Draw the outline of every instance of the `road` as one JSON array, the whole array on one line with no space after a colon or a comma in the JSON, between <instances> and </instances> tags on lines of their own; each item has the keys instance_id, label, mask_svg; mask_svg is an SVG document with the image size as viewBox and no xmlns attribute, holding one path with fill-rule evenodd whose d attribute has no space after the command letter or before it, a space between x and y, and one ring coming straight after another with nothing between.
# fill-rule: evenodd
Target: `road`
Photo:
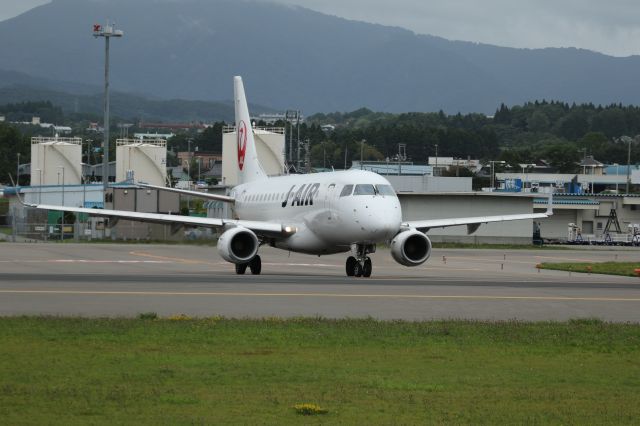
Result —
<instances>
[{"instance_id":1,"label":"road","mask_svg":"<svg viewBox=\"0 0 640 426\"><path fill-rule=\"evenodd\" d=\"M502 250L436 249L428 262L421 267L407 268L395 263L385 248L372 255L374 270L371 279L344 277L344 255L316 257L293 254L269 248L262 248L263 275L235 275L233 267L220 259L214 247L134 244L21 244L1 243L0 248L0 315L45 314L49 315L132 316L145 312L156 312L162 316L170 315L252 317L282 316L365 317L412 320L454 318L501 320L565 320L571 318L596 317L606 320L640 322L640 279L537 270L535 264L545 261L636 261L639 251L581 250Z\"/></svg>"}]
</instances>

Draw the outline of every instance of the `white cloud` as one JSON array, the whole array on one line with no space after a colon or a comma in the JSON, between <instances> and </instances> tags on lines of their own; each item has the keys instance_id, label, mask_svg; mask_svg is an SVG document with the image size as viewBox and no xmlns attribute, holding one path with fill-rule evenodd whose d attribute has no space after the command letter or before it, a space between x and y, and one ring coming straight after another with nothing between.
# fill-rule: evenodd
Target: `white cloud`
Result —
<instances>
[{"instance_id":1,"label":"white cloud","mask_svg":"<svg viewBox=\"0 0 640 426\"><path fill-rule=\"evenodd\" d=\"M579 47L619 56L640 54L640 45L637 41L640 34L640 4L637 0L612 0L605 2L598 0L396 0L392 2L385 0L278 0L282 2L299 5L330 14L364 21L404 27L421 34L431 34L450 39L488 43L503 46L532 48L555 47Z\"/></svg>"},{"instance_id":2,"label":"white cloud","mask_svg":"<svg viewBox=\"0 0 640 426\"><path fill-rule=\"evenodd\" d=\"M8 19L23 13L37 6L50 2L50 0L3 0L0 4L0 21Z\"/></svg>"}]
</instances>

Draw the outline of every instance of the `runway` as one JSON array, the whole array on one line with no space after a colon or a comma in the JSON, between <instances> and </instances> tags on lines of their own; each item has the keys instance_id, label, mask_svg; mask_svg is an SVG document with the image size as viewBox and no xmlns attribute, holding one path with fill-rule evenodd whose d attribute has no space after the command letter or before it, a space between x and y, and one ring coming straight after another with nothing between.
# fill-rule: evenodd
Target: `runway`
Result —
<instances>
[{"instance_id":1,"label":"runway","mask_svg":"<svg viewBox=\"0 0 640 426\"><path fill-rule=\"evenodd\" d=\"M155 312L162 316L181 314L193 316L265 317L320 316L332 318L365 317L412 320L454 318L504 320L564 320L572 318L596 317L611 321L640 321L640 278L580 274L536 269L535 264L545 261L632 261L638 258L638 251L569 250L435 250L430 260L418 268L407 268L395 263L385 248L372 255L374 270L371 279L344 277L344 255L316 257L294 254L262 247L263 275L235 275L232 266L219 258L214 247L132 244L4 244L0 245L0 315L40 315L135 316L144 312Z\"/></svg>"}]
</instances>

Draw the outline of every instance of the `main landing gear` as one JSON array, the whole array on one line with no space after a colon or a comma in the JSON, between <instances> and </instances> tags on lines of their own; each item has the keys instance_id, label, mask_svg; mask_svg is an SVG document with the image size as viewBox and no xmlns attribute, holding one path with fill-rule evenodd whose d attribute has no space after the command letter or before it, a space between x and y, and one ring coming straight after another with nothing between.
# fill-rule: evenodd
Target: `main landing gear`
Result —
<instances>
[{"instance_id":1,"label":"main landing gear","mask_svg":"<svg viewBox=\"0 0 640 426\"><path fill-rule=\"evenodd\" d=\"M374 253L376 248L375 245L370 245L358 244L356 247L356 256L351 256L346 259L346 276L365 277L370 277L372 272L372 264L371 259L366 255L370 253Z\"/></svg>"},{"instance_id":2,"label":"main landing gear","mask_svg":"<svg viewBox=\"0 0 640 426\"><path fill-rule=\"evenodd\" d=\"M253 275L259 275L261 272L261 259L259 255L256 255L250 262L241 264L236 264L235 266L236 274L243 275L246 271L248 267Z\"/></svg>"}]
</instances>

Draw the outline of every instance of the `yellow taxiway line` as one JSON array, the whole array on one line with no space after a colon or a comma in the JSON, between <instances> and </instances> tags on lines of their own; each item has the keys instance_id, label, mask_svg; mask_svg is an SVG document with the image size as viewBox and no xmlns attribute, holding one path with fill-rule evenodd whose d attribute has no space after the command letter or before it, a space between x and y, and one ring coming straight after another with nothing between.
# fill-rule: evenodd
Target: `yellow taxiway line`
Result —
<instances>
[{"instance_id":1,"label":"yellow taxiway line","mask_svg":"<svg viewBox=\"0 0 640 426\"><path fill-rule=\"evenodd\" d=\"M545 301L581 301L604 302L640 302L640 298L600 297L541 296L496 296L474 295L423 295L401 294L381 294L303 293L262 293L240 292L184 292L142 291L90 291L68 290L0 290L0 294L39 294L62 295L88 295L111 296L204 296L227 297L287 297L302 298L306 297L327 298L368 298L391 299L454 300L522 300Z\"/></svg>"}]
</instances>

